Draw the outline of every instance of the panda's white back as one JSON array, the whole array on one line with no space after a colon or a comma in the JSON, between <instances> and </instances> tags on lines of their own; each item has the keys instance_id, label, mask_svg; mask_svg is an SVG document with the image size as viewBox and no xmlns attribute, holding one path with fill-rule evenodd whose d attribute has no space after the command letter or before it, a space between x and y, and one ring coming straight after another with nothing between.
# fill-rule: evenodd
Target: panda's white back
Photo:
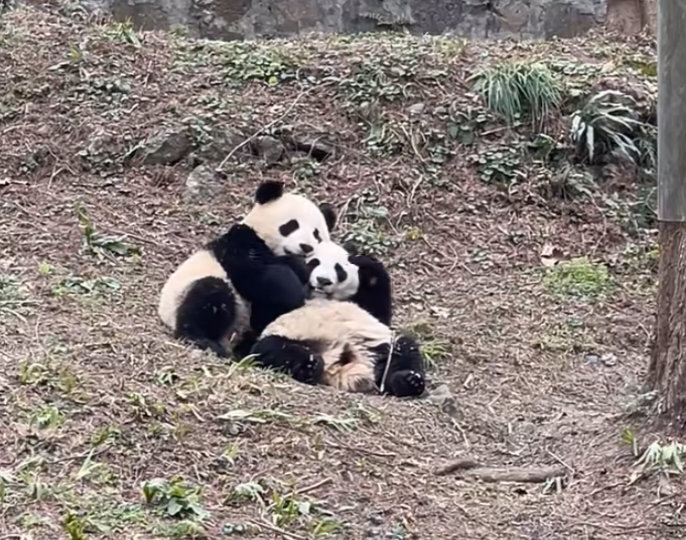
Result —
<instances>
[{"instance_id":1,"label":"panda's white back","mask_svg":"<svg viewBox=\"0 0 686 540\"><path fill-rule=\"evenodd\" d=\"M360 387L369 388L373 385L375 360L371 348L391 341L392 335L391 329L354 303L316 298L306 302L305 306L283 315L266 327L261 337L275 335L295 340L316 341L322 345L325 370L322 383L346 391L360 391ZM344 351L349 362L340 363Z\"/></svg>"}]
</instances>

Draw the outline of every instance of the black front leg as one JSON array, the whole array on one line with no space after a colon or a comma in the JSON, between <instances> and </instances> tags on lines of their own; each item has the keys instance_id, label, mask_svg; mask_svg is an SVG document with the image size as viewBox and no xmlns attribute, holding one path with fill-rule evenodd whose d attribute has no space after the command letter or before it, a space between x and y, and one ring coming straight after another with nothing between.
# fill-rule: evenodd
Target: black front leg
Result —
<instances>
[{"instance_id":1,"label":"black front leg","mask_svg":"<svg viewBox=\"0 0 686 540\"><path fill-rule=\"evenodd\" d=\"M381 387L386 364L390 361L385 379L384 392L398 397L419 396L425 391L425 382L423 359L417 343L409 336L401 335L395 340L390 360L388 359L389 345L380 346L375 352L378 359L375 372L377 386Z\"/></svg>"}]
</instances>

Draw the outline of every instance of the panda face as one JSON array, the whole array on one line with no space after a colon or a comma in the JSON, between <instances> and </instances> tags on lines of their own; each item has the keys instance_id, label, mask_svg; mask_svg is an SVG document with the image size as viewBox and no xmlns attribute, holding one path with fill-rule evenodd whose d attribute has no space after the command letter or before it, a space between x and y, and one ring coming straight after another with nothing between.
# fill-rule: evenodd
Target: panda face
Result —
<instances>
[{"instance_id":1,"label":"panda face","mask_svg":"<svg viewBox=\"0 0 686 540\"><path fill-rule=\"evenodd\" d=\"M312 291L313 296L339 300L346 300L352 297L357 291L359 287L359 268L349 260L350 256L345 249L331 241L319 243L315 250L307 259L307 265L310 271L309 285Z\"/></svg>"},{"instance_id":2,"label":"panda face","mask_svg":"<svg viewBox=\"0 0 686 540\"><path fill-rule=\"evenodd\" d=\"M285 193L263 203L256 204L242 222L253 229L276 255L293 255L305 258L310 256L321 242L329 241L329 232L335 221L335 215L332 222L330 215L325 215L324 211L310 200L300 195L289 193Z\"/></svg>"}]
</instances>

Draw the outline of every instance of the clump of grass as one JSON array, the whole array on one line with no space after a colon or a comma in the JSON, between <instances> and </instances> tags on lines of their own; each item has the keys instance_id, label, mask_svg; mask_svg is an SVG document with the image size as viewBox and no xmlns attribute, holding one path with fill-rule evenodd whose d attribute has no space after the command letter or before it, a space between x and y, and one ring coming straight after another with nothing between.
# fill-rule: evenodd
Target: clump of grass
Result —
<instances>
[{"instance_id":1,"label":"clump of grass","mask_svg":"<svg viewBox=\"0 0 686 540\"><path fill-rule=\"evenodd\" d=\"M651 149L643 141L641 150L634 139L634 132L643 126L636 109L635 100L627 94L613 90L605 90L591 97L584 106L573 113L570 131L570 138L576 146L577 154L585 159L590 163L594 163L600 157L610 152L617 151L637 165L641 157L644 153L648 158L652 155Z\"/></svg>"},{"instance_id":2,"label":"clump of grass","mask_svg":"<svg viewBox=\"0 0 686 540\"><path fill-rule=\"evenodd\" d=\"M686 456L686 445L677 442L673 442L668 444L662 444L657 440L649 446L635 464L644 471L658 471L666 474L678 475L684 472L683 458Z\"/></svg>"},{"instance_id":3,"label":"clump of grass","mask_svg":"<svg viewBox=\"0 0 686 540\"><path fill-rule=\"evenodd\" d=\"M561 96L559 83L551 71L544 64L524 62L512 62L508 61L481 69L468 79L475 82L475 88L485 99L489 109L498 114L502 114L510 125L526 118L530 119L533 125L540 129L547 115L561 105Z\"/></svg>"},{"instance_id":4,"label":"clump of grass","mask_svg":"<svg viewBox=\"0 0 686 540\"><path fill-rule=\"evenodd\" d=\"M612 279L604 265L591 262L584 257L562 262L551 269L544 277L544 284L552 294L558 295L589 298L594 298L605 292L611 285Z\"/></svg>"}]
</instances>

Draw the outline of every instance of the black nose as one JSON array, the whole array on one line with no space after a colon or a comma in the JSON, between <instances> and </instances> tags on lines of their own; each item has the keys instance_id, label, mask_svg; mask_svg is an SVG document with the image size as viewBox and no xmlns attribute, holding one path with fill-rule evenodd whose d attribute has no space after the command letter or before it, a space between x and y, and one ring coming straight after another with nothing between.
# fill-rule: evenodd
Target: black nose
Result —
<instances>
[{"instance_id":1,"label":"black nose","mask_svg":"<svg viewBox=\"0 0 686 540\"><path fill-rule=\"evenodd\" d=\"M300 244L300 247L303 252L304 253L306 254L311 252L313 251L313 247L307 244Z\"/></svg>"},{"instance_id":2,"label":"black nose","mask_svg":"<svg viewBox=\"0 0 686 540\"><path fill-rule=\"evenodd\" d=\"M318 276L316 279L319 286L325 286L332 285L333 282L329 279L325 277Z\"/></svg>"}]
</instances>

